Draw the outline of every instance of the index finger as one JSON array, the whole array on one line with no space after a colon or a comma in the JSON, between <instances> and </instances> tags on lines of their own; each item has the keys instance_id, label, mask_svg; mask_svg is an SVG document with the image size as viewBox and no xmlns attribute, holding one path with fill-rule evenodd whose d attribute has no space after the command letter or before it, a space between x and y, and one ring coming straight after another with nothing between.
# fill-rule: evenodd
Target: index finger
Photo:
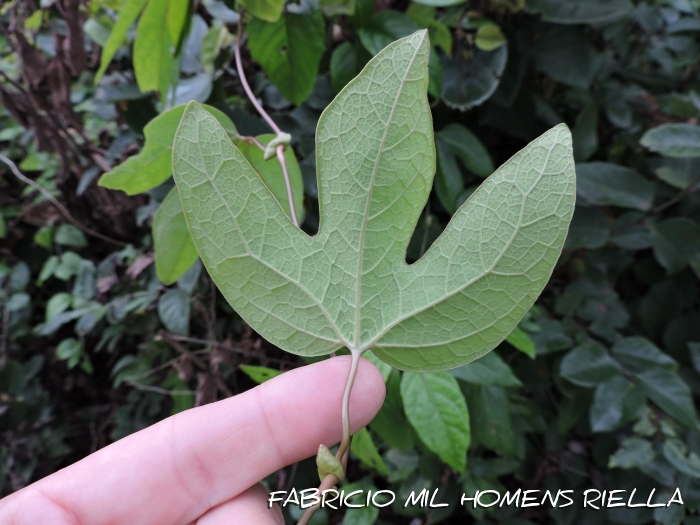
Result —
<instances>
[{"instance_id":1,"label":"index finger","mask_svg":"<svg viewBox=\"0 0 700 525\"><path fill-rule=\"evenodd\" d=\"M313 455L321 443L331 446L341 438L341 399L350 364L350 357L338 357L288 372L238 396L181 413L115 443L9 497L0 504L0 515L10 515L10 524L37 523L64 519L65 523L127 525L160 523L186 525L209 509L239 494L260 480L284 466ZM350 410L353 432L365 426L380 408L384 398L384 383L381 375L371 363L363 359L360 364L351 397Z\"/></svg>"}]
</instances>

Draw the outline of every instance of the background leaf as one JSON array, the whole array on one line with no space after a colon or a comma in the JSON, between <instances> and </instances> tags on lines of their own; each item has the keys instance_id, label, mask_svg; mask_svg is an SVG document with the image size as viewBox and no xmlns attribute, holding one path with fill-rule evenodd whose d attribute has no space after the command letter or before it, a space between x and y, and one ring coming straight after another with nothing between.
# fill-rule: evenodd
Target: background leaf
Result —
<instances>
[{"instance_id":1,"label":"background leaf","mask_svg":"<svg viewBox=\"0 0 700 525\"><path fill-rule=\"evenodd\" d=\"M185 110L185 106L178 106L160 115L154 119L144 128L145 144L140 153L130 158L125 162L100 177L99 184L105 188L122 190L129 195L133 195L147 191L159 185L169 178L172 172L172 149L177 127ZM227 133L236 136L237 132L235 127L226 115L212 107L205 107L224 127Z\"/></svg>"},{"instance_id":2,"label":"background leaf","mask_svg":"<svg viewBox=\"0 0 700 525\"><path fill-rule=\"evenodd\" d=\"M103 75L117 51L125 41L128 30L140 14L147 0L125 0L125 1L119 13L119 16L109 35L109 37L102 49L100 60L100 67L95 76L95 83L97 83Z\"/></svg>"},{"instance_id":3,"label":"background leaf","mask_svg":"<svg viewBox=\"0 0 700 525\"><path fill-rule=\"evenodd\" d=\"M631 169L610 163L596 162L582 163L576 165L577 185L577 195L590 204L599 205L610 205L636 209L644 211L650 209L653 201L654 191L654 185L637 172Z\"/></svg>"},{"instance_id":4,"label":"background leaf","mask_svg":"<svg viewBox=\"0 0 700 525\"><path fill-rule=\"evenodd\" d=\"M698 429L698 418L692 400L690 388L674 373L664 368L653 368L643 372L637 376L638 383L647 396L663 410L684 425L693 429Z\"/></svg>"},{"instance_id":5,"label":"background leaf","mask_svg":"<svg viewBox=\"0 0 700 525\"><path fill-rule=\"evenodd\" d=\"M441 97L448 106L463 111L484 103L495 91L504 72L508 55L507 46L503 46L493 51L484 51L477 49L469 51L459 49L455 52L454 58L442 57L441 62L443 77Z\"/></svg>"},{"instance_id":6,"label":"background leaf","mask_svg":"<svg viewBox=\"0 0 700 525\"><path fill-rule=\"evenodd\" d=\"M168 8L169 0L149 0L139 20L137 28L137 37L134 43L133 56L135 74L139 88L142 92L153 91L166 92L170 81L170 69L173 61L171 51L172 42L169 35L168 24Z\"/></svg>"},{"instance_id":7,"label":"background leaf","mask_svg":"<svg viewBox=\"0 0 700 525\"><path fill-rule=\"evenodd\" d=\"M252 56L264 69L271 81L288 101L294 104L299 104L305 100L312 91L318 70L319 62L324 50L325 25L321 14L316 11L311 14L284 13L276 22L268 22L258 19L252 21L249 28L249 46Z\"/></svg>"},{"instance_id":8,"label":"background leaf","mask_svg":"<svg viewBox=\"0 0 700 525\"><path fill-rule=\"evenodd\" d=\"M196 249L186 224L177 188L173 188L161 204L154 218L153 225L153 234L156 263L156 269L159 279L168 286L176 281L194 264L198 257Z\"/></svg>"},{"instance_id":9,"label":"background leaf","mask_svg":"<svg viewBox=\"0 0 700 525\"><path fill-rule=\"evenodd\" d=\"M600 383L618 374L618 368L613 359L609 356L604 347L596 343L590 342L581 345L577 347L565 356L561 363L561 375L568 380L577 385L585 387L594 387Z\"/></svg>"},{"instance_id":10,"label":"background leaf","mask_svg":"<svg viewBox=\"0 0 700 525\"><path fill-rule=\"evenodd\" d=\"M273 23L278 21L281 17L284 6L284 0L239 0L241 5L247 9L252 15L259 19Z\"/></svg>"},{"instance_id":11,"label":"background leaf","mask_svg":"<svg viewBox=\"0 0 700 525\"><path fill-rule=\"evenodd\" d=\"M668 123L661 125L646 132L642 137L640 141L641 145L651 150L670 157L688 158L689 157L700 157L700 126L696 125L680 123Z\"/></svg>"},{"instance_id":12,"label":"background leaf","mask_svg":"<svg viewBox=\"0 0 700 525\"><path fill-rule=\"evenodd\" d=\"M461 472L466 468L466 452L471 440L470 435L469 416L466 403L460 391L456 379L446 372L434 372L425 374L404 373L401 382L401 393L407 417L426 446L452 467Z\"/></svg>"},{"instance_id":13,"label":"background leaf","mask_svg":"<svg viewBox=\"0 0 700 525\"><path fill-rule=\"evenodd\" d=\"M528 0L527 9L541 14L544 21L562 24L589 24L614 22L632 13L634 6L629 0L588 0L584 2L579 2L575 0Z\"/></svg>"},{"instance_id":14,"label":"background leaf","mask_svg":"<svg viewBox=\"0 0 700 525\"><path fill-rule=\"evenodd\" d=\"M190 304L190 295L182 289L170 289L161 296L158 301L158 313L161 320L167 329L174 334L183 336L187 336L189 332Z\"/></svg>"}]
</instances>

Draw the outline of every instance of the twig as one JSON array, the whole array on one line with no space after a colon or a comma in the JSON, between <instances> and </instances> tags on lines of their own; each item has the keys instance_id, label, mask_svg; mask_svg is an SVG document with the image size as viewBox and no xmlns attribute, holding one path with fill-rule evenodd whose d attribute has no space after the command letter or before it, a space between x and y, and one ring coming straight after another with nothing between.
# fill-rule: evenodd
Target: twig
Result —
<instances>
[{"instance_id":1,"label":"twig","mask_svg":"<svg viewBox=\"0 0 700 525\"><path fill-rule=\"evenodd\" d=\"M7 359L7 352L9 337L9 329L10 311L5 307L3 311L2 322L2 333L0 337L0 370L4 369Z\"/></svg>"},{"instance_id":2,"label":"twig","mask_svg":"<svg viewBox=\"0 0 700 525\"><path fill-rule=\"evenodd\" d=\"M127 381L128 384L140 390L146 391L153 392L166 395L193 395L197 393L190 390L169 390L155 386L145 385L132 381Z\"/></svg>"},{"instance_id":3,"label":"twig","mask_svg":"<svg viewBox=\"0 0 700 525\"><path fill-rule=\"evenodd\" d=\"M682 189L672 198L663 203L656 207L651 211L651 214L656 214L677 203L680 201L697 186L700 180L697 176L686 186Z\"/></svg>"},{"instance_id":4,"label":"twig","mask_svg":"<svg viewBox=\"0 0 700 525\"><path fill-rule=\"evenodd\" d=\"M265 151L265 147L258 141L256 137L250 136L242 136L241 139L242 140L251 142L257 146L260 150Z\"/></svg>"},{"instance_id":5,"label":"twig","mask_svg":"<svg viewBox=\"0 0 700 525\"><path fill-rule=\"evenodd\" d=\"M102 240L121 247L127 246L126 243L110 238L83 225L73 217L67 209L43 187L34 181L22 174L14 162L4 155L0 155L0 161L6 164L14 175L21 181L37 190L59 210L68 220L87 234Z\"/></svg>"},{"instance_id":6,"label":"twig","mask_svg":"<svg viewBox=\"0 0 700 525\"><path fill-rule=\"evenodd\" d=\"M257 100L248 83L243 69L240 50L243 31L242 21L243 15L243 10L239 14L238 26L234 50L236 65L239 78L246 94L253 106L274 132L278 136L282 131ZM291 184L284 154L284 145L278 145L276 148L276 156L281 166L284 177L291 218L294 225L298 228L299 224L296 214Z\"/></svg>"}]
</instances>

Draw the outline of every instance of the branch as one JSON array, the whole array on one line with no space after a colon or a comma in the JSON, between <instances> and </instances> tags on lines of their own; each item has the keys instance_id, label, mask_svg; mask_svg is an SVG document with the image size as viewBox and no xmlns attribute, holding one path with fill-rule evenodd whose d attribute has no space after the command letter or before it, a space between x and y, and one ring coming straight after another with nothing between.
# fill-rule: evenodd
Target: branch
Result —
<instances>
[{"instance_id":1,"label":"branch","mask_svg":"<svg viewBox=\"0 0 700 525\"><path fill-rule=\"evenodd\" d=\"M73 224L87 234L112 244L122 247L128 246L127 244L104 235L85 226L75 219L65 207L43 187L34 181L22 174L14 162L4 155L0 155L0 161L6 164L14 175L21 181L37 190L48 200Z\"/></svg>"}]
</instances>

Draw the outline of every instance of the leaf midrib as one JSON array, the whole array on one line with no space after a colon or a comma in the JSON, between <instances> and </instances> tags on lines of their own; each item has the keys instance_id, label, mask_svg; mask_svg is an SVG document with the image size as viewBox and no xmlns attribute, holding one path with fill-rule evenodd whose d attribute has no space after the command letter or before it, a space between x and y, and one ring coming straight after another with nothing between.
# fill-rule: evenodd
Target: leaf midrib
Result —
<instances>
[{"instance_id":1,"label":"leaf midrib","mask_svg":"<svg viewBox=\"0 0 700 525\"><path fill-rule=\"evenodd\" d=\"M359 242L358 262L356 274L357 276L357 281L355 303L355 315L354 348L360 347L361 327L361 300L362 282L363 278L362 271L366 230L375 182L381 157L384 153L384 145L393 120L395 110L402 95L406 79L413 66L413 64L422 44L422 42L416 48L410 62L407 67L401 82L385 128L383 136L379 146L376 163L375 162L371 179L363 218Z\"/></svg>"}]
</instances>

